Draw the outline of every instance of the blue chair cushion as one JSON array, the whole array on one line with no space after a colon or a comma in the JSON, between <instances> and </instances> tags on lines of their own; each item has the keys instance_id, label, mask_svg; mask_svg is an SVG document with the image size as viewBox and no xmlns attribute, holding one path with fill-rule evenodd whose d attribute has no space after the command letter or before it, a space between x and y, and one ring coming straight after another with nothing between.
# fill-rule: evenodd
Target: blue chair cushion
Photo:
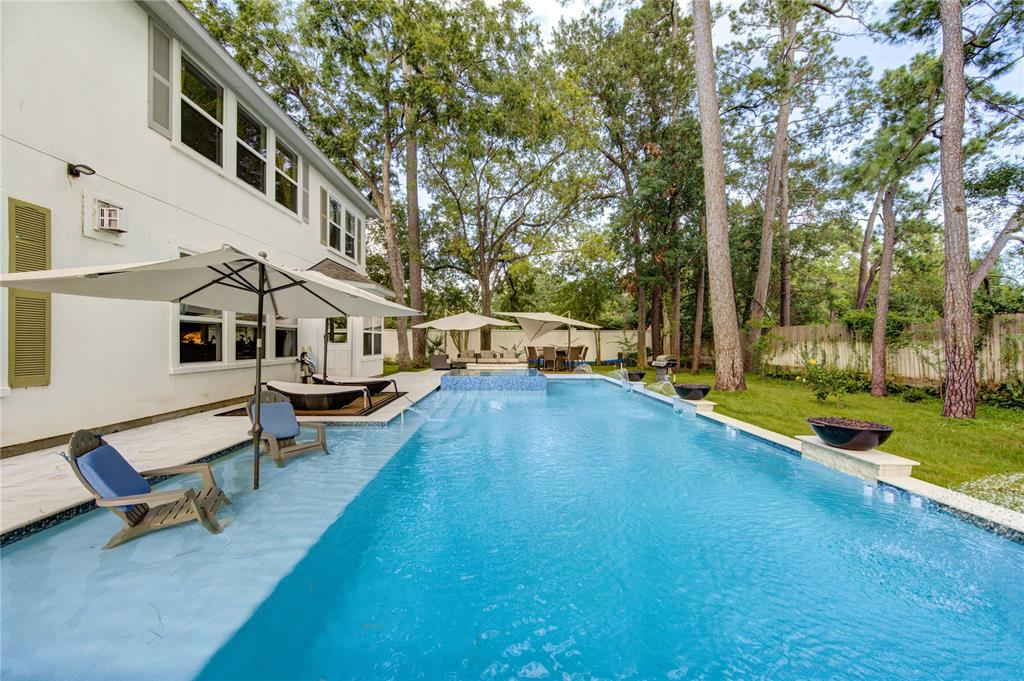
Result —
<instances>
[{"instance_id":1,"label":"blue chair cushion","mask_svg":"<svg viewBox=\"0 0 1024 681\"><path fill-rule=\"evenodd\" d=\"M108 444L103 445L77 458L77 464L83 476L103 499L149 493L152 489L150 485L122 456L115 448ZM120 511L128 511L132 506L120 506Z\"/></svg>"},{"instance_id":2,"label":"blue chair cushion","mask_svg":"<svg viewBox=\"0 0 1024 681\"><path fill-rule=\"evenodd\" d=\"M260 405L260 420L264 431L280 440L298 437L300 430L300 426L295 416L292 404L285 402L278 402L274 403L264 403Z\"/></svg>"}]
</instances>

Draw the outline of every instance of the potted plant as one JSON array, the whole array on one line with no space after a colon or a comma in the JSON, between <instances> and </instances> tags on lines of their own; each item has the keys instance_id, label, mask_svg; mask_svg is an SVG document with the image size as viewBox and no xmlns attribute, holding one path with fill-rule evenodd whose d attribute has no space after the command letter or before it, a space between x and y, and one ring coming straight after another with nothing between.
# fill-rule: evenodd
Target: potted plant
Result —
<instances>
[{"instance_id":1,"label":"potted plant","mask_svg":"<svg viewBox=\"0 0 1024 681\"><path fill-rule=\"evenodd\" d=\"M893 427L872 422L842 417L816 417L807 419L817 436L827 444L839 448L856 451L867 451L881 446L891 435L894 431Z\"/></svg>"},{"instance_id":2,"label":"potted plant","mask_svg":"<svg viewBox=\"0 0 1024 681\"><path fill-rule=\"evenodd\" d=\"M631 370L627 371L628 379L631 382L639 382L643 381L646 375L647 371L638 369L636 370Z\"/></svg>"},{"instance_id":3,"label":"potted plant","mask_svg":"<svg viewBox=\"0 0 1024 681\"><path fill-rule=\"evenodd\" d=\"M712 387L706 384L688 384L673 384L676 394L681 398L687 400L700 400L704 399Z\"/></svg>"}]
</instances>

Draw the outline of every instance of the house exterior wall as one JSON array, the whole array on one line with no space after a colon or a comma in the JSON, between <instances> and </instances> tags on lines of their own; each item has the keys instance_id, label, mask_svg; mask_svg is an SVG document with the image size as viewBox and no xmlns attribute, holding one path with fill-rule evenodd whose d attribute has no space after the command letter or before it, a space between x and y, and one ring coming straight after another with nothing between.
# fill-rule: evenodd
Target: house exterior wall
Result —
<instances>
[{"instance_id":1,"label":"house exterior wall","mask_svg":"<svg viewBox=\"0 0 1024 681\"><path fill-rule=\"evenodd\" d=\"M52 268L159 260L230 244L250 253L266 252L272 262L305 269L328 256L362 273L365 267L320 243L320 187L324 187L365 223L368 208L346 198L341 176L328 177L309 164L309 223L302 221L302 186L297 214L273 201L274 130L267 121L269 192L263 194L235 177L235 93L224 87L223 167L219 167L180 142L179 55L190 48L172 35L173 140L148 127L149 15L142 5L128 2L50 3L0 3L0 198L3 202L0 265L8 272L10 261L8 201L16 198L51 210ZM234 314L224 312L221 339L223 360L215 363L181 364L178 360L178 310L177 305L54 295L52 299L50 384L39 387L10 389L7 321L0 334L0 444L6 446L96 426L160 414L241 396L252 390L254 361L234 358ZM360 342L336 350L331 372L374 375L382 371L381 356L363 357ZM125 208L129 230L120 236L92 230L92 211L97 197ZM322 352L323 319L298 321L298 348ZM298 374L295 356L269 357L264 366L267 379L294 380ZM66 163L88 164L97 174L71 179ZM363 320L350 318L350 340L358 340ZM224 64L202 63L203 68L215 81ZM8 319L6 289L0 297L0 314ZM244 102L250 112L259 110L257 103ZM293 148L305 164L305 151Z\"/></svg>"}]
</instances>

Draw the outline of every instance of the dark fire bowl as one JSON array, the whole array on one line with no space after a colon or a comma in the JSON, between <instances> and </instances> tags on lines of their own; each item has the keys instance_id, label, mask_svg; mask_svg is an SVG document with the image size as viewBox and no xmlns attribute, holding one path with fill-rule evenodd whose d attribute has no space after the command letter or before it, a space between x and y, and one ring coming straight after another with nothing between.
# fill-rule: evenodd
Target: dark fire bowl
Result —
<instances>
[{"instance_id":1,"label":"dark fire bowl","mask_svg":"<svg viewBox=\"0 0 1024 681\"><path fill-rule=\"evenodd\" d=\"M629 382L636 382L643 381L647 371L627 371Z\"/></svg>"},{"instance_id":2,"label":"dark fire bowl","mask_svg":"<svg viewBox=\"0 0 1024 681\"><path fill-rule=\"evenodd\" d=\"M704 399L712 387L705 384L673 384L674 389L679 397L686 400L700 400Z\"/></svg>"},{"instance_id":3,"label":"dark fire bowl","mask_svg":"<svg viewBox=\"0 0 1024 681\"><path fill-rule=\"evenodd\" d=\"M828 445L844 449L858 451L866 451L879 447L890 437L894 430L891 426L865 421L836 417L815 417L807 420L816 434Z\"/></svg>"}]
</instances>

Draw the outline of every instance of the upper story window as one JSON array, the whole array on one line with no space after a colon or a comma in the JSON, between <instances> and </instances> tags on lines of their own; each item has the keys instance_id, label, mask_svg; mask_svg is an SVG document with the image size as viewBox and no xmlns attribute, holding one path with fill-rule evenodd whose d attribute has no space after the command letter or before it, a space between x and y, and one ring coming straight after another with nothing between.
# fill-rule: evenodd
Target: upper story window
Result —
<instances>
[{"instance_id":1,"label":"upper story window","mask_svg":"<svg viewBox=\"0 0 1024 681\"><path fill-rule=\"evenodd\" d=\"M328 233L329 245L333 248L340 251L341 247L342 218L343 210L340 203L332 196L329 198L328 221Z\"/></svg>"},{"instance_id":2,"label":"upper story window","mask_svg":"<svg viewBox=\"0 0 1024 681\"><path fill-rule=\"evenodd\" d=\"M222 165L223 107L223 90L197 66L183 55L181 63L181 139L183 143L216 164Z\"/></svg>"},{"instance_id":3,"label":"upper story window","mask_svg":"<svg viewBox=\"0 0 1024 681\"><path fill-rule=\"evenodd\" d=\"M354 216L346 211L345 236L345 248L344 253L351 258L356 259L356 220Z\"/></svg>"},{"instance_id":4,"label":"upper story window","mask_svg":"<svg viewBox=\"0 0 1024 681\"><path fill-rule=\"evenodd\" d=\"M276 148L275 193L276 201L293 212L297 212L298 184L298 159L297 155L281 143L277 141Z\"/></svg>"},{"instance_id":5,"label":"upper story window","mask_svg":"<svg viewBox=\"0 0 1024 681\"><path fill-rule=\"evenodd\" d=\"M265 192L266 166L267 161L266 134L266 128L240 106L237 110L237 139L236 176L262 193Z\"/></svg>"}]
</instances>

